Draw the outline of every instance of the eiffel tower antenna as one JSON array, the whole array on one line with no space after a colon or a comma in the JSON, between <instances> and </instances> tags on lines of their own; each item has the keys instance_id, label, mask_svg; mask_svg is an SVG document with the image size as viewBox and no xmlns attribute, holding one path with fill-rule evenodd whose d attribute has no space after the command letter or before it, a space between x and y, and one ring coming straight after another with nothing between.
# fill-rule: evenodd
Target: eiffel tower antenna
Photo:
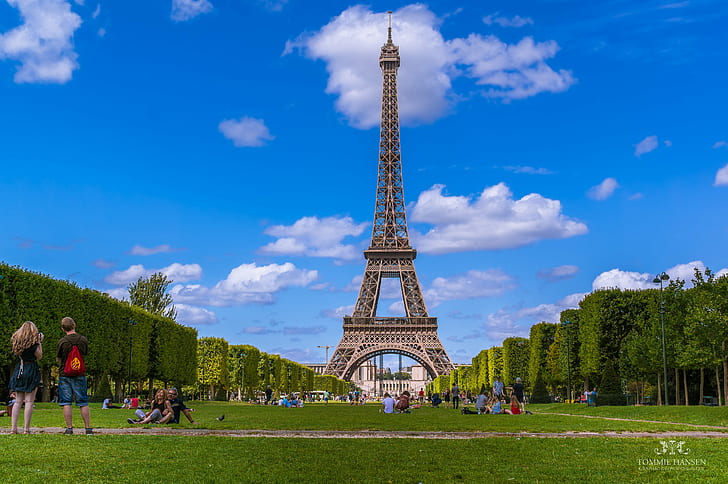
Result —
<instances>
[{"instance_id":1,"label":"eiffel tower antenna","mask_svg":"<svg viewBox=\"0 0 728 484\"><path fill-rule=\"evenodd\" d=\"M392 38L392 25L391 21L392 17L392 11L387 11L388 17L388 43L393 43Z\"/></svg>"},{"instance_id":2,"label":"eiffel tower antenna","mask_svg":"<svg viewBox=\"0 0 728 484\"><path fill-rule=\"evenodd\" d=\"M344 317L343 336L326 368L325 373L349 380L357 368L368 359L385 354L396 354L408 357L423 365L431 378L449 373L454 367L437 334L437 318L429 316L415 270L414 263L417 253L410 245L406 217L402 173L397 87L397 71L400 65L399 47L392 42L391 12L388 12L388 41L382 46L379 61L383 76L377 189L371 244L364 254L367 263L353 315ZM377 310L383 278L399 278L406 316L402 317L377 317Z\"/></svg>"}]
</instances>

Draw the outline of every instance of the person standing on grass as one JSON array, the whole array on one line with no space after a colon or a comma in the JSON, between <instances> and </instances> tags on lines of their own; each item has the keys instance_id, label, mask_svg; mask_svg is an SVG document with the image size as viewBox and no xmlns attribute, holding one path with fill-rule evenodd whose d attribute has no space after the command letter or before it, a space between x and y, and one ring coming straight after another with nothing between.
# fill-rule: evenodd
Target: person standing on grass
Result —
<instances>
[{"instance_id":1,"label":"person standing on grass","mask_svg":"<svg viewBox=\"0 0 728 484\"><path fill-rule=\"evenodd\" d=\"M65 435L73 435L72 408L72 401L74 400L79 409L85 428L86 435L94 435L90 423L90 410L88 406L87 383L85 374L78 376L66 376L64 372L66 361L75 345L84 359L88 353L88 342L86 338L75 331L76 327L75 321L69 317L64 317L61 322L61 328L67 334L58 341L56 358L59 365L59 376L58 385L59 397L58 404L63 407L63 413L66 426Z\"/></svg>"},{"instance_id":2,"label":"person standing on grass","mask_svg":"<svg viewBox=\"0 0 728 484\"><path fill-rule=\"evenodd\" d=\"M8 387L16 392L16 397L11 414L11 434L18 434L17 424L21 408L24 402L24 434L30 434L30 425L36 393L41 381L40 373L37 361L41 359L43 334L39 332L34 323L27 321L11 336L11 348L17 362Z\"/></svg>"},{"instance_id":3,"label":"person standing on grass","mask_svg":"<svg viewBox=\"0 0 728 484\"><path fill-rule=\"evenodd\" d=\"M444 395L445 406L446 408L450 408L450 394L449 390L445 390Z\"/></svg>"},{"instance_id":4,"label":"person standing on grass","mask_svg":"<svg viewBox=\"0 0 728 484\"><path fill-rule=\"evenodd\" d=\"M525 412L524 386L520 377L516 377L516 382L512 388L512 392L518 400L521 412Z\"/></svg>"},{"instance_id":5,"label":"person standing on grass","mask_svg":"<svg viewBox=\"0 0 728 484\"><path fill-rule=\"evenodd\" d=\"M460 396L460 391L459 387L456 383L452 385L452 400L454 410L459 408Z\"/></svg>"},{"instance_id":6,"label":"person standing on grass","mask_svg":"<svg viewBox=\"0 0 728 484\"><path fill-rule=\"evenodd\" d=\"M493 388L492 389L493 395L495 398L500 399L503 395L504 389L504 385L502 381L501 380L500 376L498 376L493 384Z\"/></svg>"}]
</instances>

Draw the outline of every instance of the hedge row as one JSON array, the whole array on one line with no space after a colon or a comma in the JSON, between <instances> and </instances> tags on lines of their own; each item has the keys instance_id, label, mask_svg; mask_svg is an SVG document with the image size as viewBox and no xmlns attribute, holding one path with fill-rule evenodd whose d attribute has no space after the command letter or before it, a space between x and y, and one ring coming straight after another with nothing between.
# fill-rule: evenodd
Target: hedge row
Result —
<instances>
[{"instance_id":1,"label":"hedge row","mask_svg":"<svg viewBox=\"0 0 728 484\"><path fill-rule=\"evenodd\" d=\"M169 319L154 315L95 290L80 288L72 282L55 280L45 275L0 263L0 368L0 395L6 396L9 377L15 364L10 347L10 337L24 321L33 321L45 335L44 344L45 354L40 363L44 386L44 398L49 398L48 389L57 374L57 364L54 357L58 340L64 335L60 327L62 317L70 316L77 322L77 331L89 339L89 353L86 358L86 365L92 388L104 377L109 377L118 383L128 383L130 355L131 354L131 380L137 382L153 379L181 385L193 383L196 379L197 330L180 325Z\"/></svg>"}]
</instances>

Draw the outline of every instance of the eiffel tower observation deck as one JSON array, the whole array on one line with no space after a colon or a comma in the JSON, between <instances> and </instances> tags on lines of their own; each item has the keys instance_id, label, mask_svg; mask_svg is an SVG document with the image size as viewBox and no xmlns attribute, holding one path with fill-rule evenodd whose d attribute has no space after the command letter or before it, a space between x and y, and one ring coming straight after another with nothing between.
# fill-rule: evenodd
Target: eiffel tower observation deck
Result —
<instances>
[{"instance_id":1,"label":"eiffel tower observation deck","mask_svg":"<svg viewBox=\"0 0 728 484\"><path fill-rule=\"evenodd\" d=\"M424 366L431 378L449 373L454 367L437 334L437 318L429 316L414 266L417 251L410 245L406 216L402 172L397 86L397 72L400 65L399 47L394 44L392 39L391 12L389 12L388 38L381 50L379 61L383 76L377 190L371 243L364 253L367 263L353 315L344 317L342 338L326 367L325 373L349 380L355 370L368 359L385 354L398 354L412 358ZM399 278L406 316L394 317L377 317L377 310L383 278Z\"/></svg>"}]
</instances>

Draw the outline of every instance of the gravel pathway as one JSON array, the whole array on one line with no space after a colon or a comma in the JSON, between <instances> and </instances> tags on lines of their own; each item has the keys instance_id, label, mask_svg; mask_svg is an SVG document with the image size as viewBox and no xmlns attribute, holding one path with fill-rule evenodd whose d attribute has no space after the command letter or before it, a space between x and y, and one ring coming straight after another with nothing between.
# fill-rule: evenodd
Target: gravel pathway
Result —
<instances>
[{"instance_id":1,"label":"gravel pathway","mask_svg":"<svg viewBox=\"0 0 728 484\"><path fill-rule=\"evenodd\" d=\"M728 433L713 431L651 432L568 432L554 433L522 432L518 433L508 432L444 432L390 431L323 431L301 430L231 430L185 429L155 426L148 428L139 427L123 428L104 428L94 429L95 435L146 435L252 437L287 438L320 438L335 439L339 438L356 439L447 439L452 440L499 437L524 438L591 438L598 437L621 438L707 438L728 439ZM60 427L32 428L32 434L62 434L65 429ZM76 429L76 435L83 435L83 429ZM10 433L5 428L3 434Z\"/></svg>"}]
</instances>

